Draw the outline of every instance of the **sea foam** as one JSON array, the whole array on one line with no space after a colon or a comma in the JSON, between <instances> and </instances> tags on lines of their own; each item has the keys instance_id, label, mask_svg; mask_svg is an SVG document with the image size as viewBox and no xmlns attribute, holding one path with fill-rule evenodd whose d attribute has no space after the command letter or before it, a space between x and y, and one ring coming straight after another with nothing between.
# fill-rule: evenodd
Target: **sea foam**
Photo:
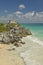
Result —
<instances>
[{"instance_id":1,"label":"sea foam","mask_svg":"<svg viewBox=\"0 0 43 65\"><path fill-rule=\"evenodd\" d=\"M40 41L38 38L30 36L27 36L27 38L34 42L39 44L42 45L43 45L43 41Z\"/></svg>"},{"instance_id":2,"label":"sea foam","mask_svg":"<svg viewBox=\"0 0 43 65\"><path fill-rule=\"evenodd\" d=\"M29 49L29 47L28 47L28 50L24 51L20 53L20 56L24 59L25 65L42 65L41 63L37 61L35 57L37 57L37 49L36 49L36 55L35 55L35 52L34 52L35 50L33 49L33 52L31 48ZM37 44L39 44L39 45L43 45L43 42L41 41L37 38L32 36L28 36L24 38L24 40L26 42L28 41L29 42L29 40ZM34 44L32 43L34 45ZM35 55L35 57L34 56ZM27 40L27 41L26 40ZM31 44L31 43L30 43ZM38 47L37 47L38 48ZM39 54L39 53L38 54Z\"/></svg>"}]
</instances>

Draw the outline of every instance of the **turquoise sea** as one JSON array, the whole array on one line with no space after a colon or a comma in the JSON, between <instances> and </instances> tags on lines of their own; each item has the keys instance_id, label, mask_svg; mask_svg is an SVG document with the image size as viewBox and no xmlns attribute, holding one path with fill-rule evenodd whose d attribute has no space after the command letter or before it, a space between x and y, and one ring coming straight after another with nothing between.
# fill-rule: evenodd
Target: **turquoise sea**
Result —
<instances>
[{"instance_id":1,"label":"turquoise sea","mask_svg":"<svg viewBox=\"0 0 43 65\"><path fill-rule=\"evenodd\" d=\"M43 24L41 23L32 23L28 24L22 24L22 26L28 29L32 32L32 35L28 36L22 39L24 40L26 44L20 49L23 51L20 52L20 56L24 59L25 65L43 65Z\"/></svg>"},{"instance_id":2,"label":"turquoise sea","mask_svg":"<svg viewBox=\"0 0 43 65\"><path fill-rule=\"evenodd\" d=\"M23 23L22 26L28 29L32 32L32 36L36 37L41 40L43 41L43 23L28 23L30 24Z\"/></svg>"}]
</instances>

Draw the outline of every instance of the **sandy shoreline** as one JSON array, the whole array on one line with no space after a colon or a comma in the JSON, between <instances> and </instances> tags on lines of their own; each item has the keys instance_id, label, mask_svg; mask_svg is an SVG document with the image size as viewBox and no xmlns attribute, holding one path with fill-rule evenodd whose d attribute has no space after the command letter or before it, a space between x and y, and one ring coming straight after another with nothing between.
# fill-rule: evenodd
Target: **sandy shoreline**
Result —
<instances>
[{"instance_id":1,"label":"sandy shoreline","mask_svg":"<svg viewBox=\"0 0 43 65\"><path fill-rule=\"evenodd\" d=\"M10 45L2 44L0 44L0 65L24 65L23 59L18 55L17 50L8 51L9 47L10 47Z\"/></svg>"},{"instance_id":2,"label":"sandy shoreline","mask_svg":"<svg viewBox=\"0 0 43 65\"><path fill-rule=\"evenodd\" d=\"M37 40L34 39L34 42L32 37L30 40L31 35L30 37L28 36L24 38L23 39L25 42L26 43L23 49L23 50L20 55L24 60L25 64L28 65L43 65L43 44L42 46L43 41L41 44L38 39L38 43Z\"/></svg>"},{"instance_id":3,"label":"sandy shoreline","mask_svg":"<svg viewBox=\"0 0 43 65\"><path fill-rule=\"evenodd\" d=\"M26 42L25 43L22 47L15 47L15 50L8 51L10 50L7 50L13 47L13 45L9 44L11 45L1 44L0 45L0 65L43 65L43 45L41 45L38 43L36 43L31 40L32 38L31 39L27 36L28 37L23 37L22 40Z\"/></svg>"}]
</instances>

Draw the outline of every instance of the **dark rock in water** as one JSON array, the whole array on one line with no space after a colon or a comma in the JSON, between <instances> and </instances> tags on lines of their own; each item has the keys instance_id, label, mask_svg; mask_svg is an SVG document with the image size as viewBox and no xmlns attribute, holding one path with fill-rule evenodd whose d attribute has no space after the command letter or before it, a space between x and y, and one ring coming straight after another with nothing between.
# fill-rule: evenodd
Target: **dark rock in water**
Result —
<instances>
[{"instance_id":1,"label":"dark rock in water","mask_svg":"<svg viewBox=\"0 0 43 65\"><path fill-rule=\"evenodd\" d=\"M15 50L15 48L12 48L12 50Z\"/></svg>"},{"instance_id":2,"label":"dark rock in water","mask_svg":"<svg viewBox=\"0 0 43 65\"><path fill-rule=\"evenodd\" d=\"M25 42L20 42L23 44L25 44Z\"/></svg>"},{"instance_id":3,"label":"dark rock in water","mask_svg":"<svg viewBox=\"0 0 43 65\"><path fill-rule=\"evenodd\" d=\"M18 41L20 42L19 43L24 44L26 43L22 41Z\"/></svg>"},{"instance_id":4,"label":"dark rock in water","mask_svg":"<svg viewBox=\"0 0 43 65\"><path fill-rule=\"evenodd\" d=\"M10 48L6 50L10 51L15 50L15 48L11 48L10 50Z\"/></svg>"},{"instance_id":5,"label":"dark rock in water","mask_svg":"<svg viewBox=\"0 0 43 65\"><path fill-rule=\"evenodd\" d=\"M18 47L20 46L16 43L15 42L14 46Z\"/></svg>"}]
</instances>

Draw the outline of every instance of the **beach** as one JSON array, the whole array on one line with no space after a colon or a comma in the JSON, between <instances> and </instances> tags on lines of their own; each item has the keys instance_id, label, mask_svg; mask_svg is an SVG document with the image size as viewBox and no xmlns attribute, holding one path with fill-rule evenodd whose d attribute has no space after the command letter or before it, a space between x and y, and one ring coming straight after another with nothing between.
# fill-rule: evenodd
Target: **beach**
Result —
<instances>
[{"instance_id":1,"label":"beach","mask_svg":"<svg viewBox=\"0 0 43 65\"><path fill-rule=\"evenodd\" d=\"M33 35L27 35L26 37L22 37L21 40L22 41L26 43L24 44L22 44L22 45L18 47L14 46L14 44L4 44L0 43L0 65L43 65L43 25L41 24L42 25L38 24L23 24L24 27L31 30L32 34Z\"/></svg>"},{"instance_id":2,"label":"beach","mask_svg":"<svg viewBox=\"0 0 43 65\"><path fill-rule=\"evenodd\" d=\"M25 42L24 46L23 44L22 47L16 47L12 45L13 44L6 45L8 44L0 44L0 65L43 65L43 47L42 42L40 45L39 42L37 42L34 38L34 42L33 39L33 37L31 36L26 36L28 37L24 37L23 36L22 41L26 41ZM15 50L8 50L14 48L15 47ZM39 41L39 40L38 39L38 41Z\"/></svg>"},{"instance_id":3,"label":"beach","mask_svg":"<svg viewBox=\"0 0 43 65\"><path fill-rule=\"evenodd\" d=\"M0 0L0 65L43 65L43 0Z\"/></svg>"},{"instance_id":4,"label":"beach","mask_svg":"<svg viewBox=\"0 0 43 65\"><path fill-rule=\"evenodd\" d=\"M24 59L20 56L20 53L26 48L24 48L26 43L25 40L23 42L22 38L23 40L23 36L24 38L29 35L31 35L33 34L29 31L31 30L26 29L19 24L14 21L9 20L9 23L1 25L0 26L1 30L0 28L0 65L25 65ZM4 26L5 26L5 27L4 28ZM3 29L4 29L4 30L3 31ZM8 30L7 31L7 29L8 29Z\"/></svg>"},{"instance_id":5,"label":"beach","mask_svg":"<svg viewBox=\"0 0 43 65\"><path fill-rule=\"evenodd\" d=\"M40 43L39 40L35 40L35 37L33 42L33 37L32 36L28 36L22 39L26 42L24 43L26 43L21 54L20 55L24 60L25 64L28 65L43 65L43 44L40 40Z\"/></svg>"},{"instance_id":6,"label":"beach","mask_svg":"<svg viewBox=\"0 0 43 65\"><path fill-rule=\"evenodd\" d=\"M8 50L11 46L12 48L12 45L0 44L0 65L24 65L23 59L20 57L17 51L17 50L8 51L10 50Z\"/></svg>"}]
</instances>

